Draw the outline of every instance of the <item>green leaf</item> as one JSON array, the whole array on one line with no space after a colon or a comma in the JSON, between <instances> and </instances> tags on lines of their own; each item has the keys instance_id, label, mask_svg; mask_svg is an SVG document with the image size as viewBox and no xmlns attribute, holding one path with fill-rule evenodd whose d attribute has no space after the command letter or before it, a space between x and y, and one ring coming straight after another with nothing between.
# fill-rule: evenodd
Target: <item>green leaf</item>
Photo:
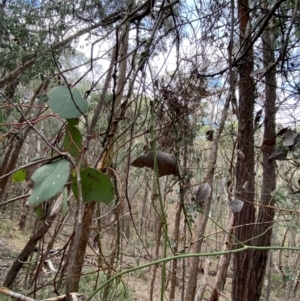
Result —
<instances>
[{"instance_id":1,"label":"green leaf","mask_svg":"<svg viewBox=\"0 0 300 301\"><path fill-rule=\"evenodd\" d=\"M0 111L0 123L3 123L3 116L1 108Z\"/></svg>"},{"instance_id":2,"label":"green leaf","mask_svg":"<svg viewBox=\"0 0 300 301\"><path fill-rule=\"evenodd\" d=\"M41 204L39 205L34 207L34 209L33 209L35 213L39 220L42 220L45 216L46 213L45 212L41 205Z\"/></svg>"},{"instance_id":3,"label":"green leaf","mask_svg":"<svg viewBox=\"0 0 300 301\"><path fill-rule=\"evenodd\" d=\"M37 169L33 174L31 178L34 182L34 189L29 199L28 203L31 205L37 205L48 199L52 197L59 192L63 188L67 181L69 176L70 169L69 162L64 159L59 159L48 164L44 165Z\"/></svg>"},{"instance_id":4,"label":"green leaf","mask_svg":"<svg viewBox=\"0 0 300 301\"><path fill-rule=\"evenodd\" d=\"M78 158L80 156L82 148L82 136L79 130L74 126L70 123L68 122L66 129L65 138L63 144L64 150L68 152L74 157Z\"/></svg>"},{"instance_id":5,"label":"green leaf","mask_svg":"<svg viewBox=\"0 0 300 301\"><path fill-rule=\"evenodd\" d=\"M67 120L68 124L72 124L70 125L74 126L78 125L79 121L79 119L77 118L71 118L73 119L69 119Z\"/></svg>"},{"instance_id":6,"label":"green leaf","mask_svg":"<svg viewBox=\"0 0 300 301\"><path fill-rule=\"evenodd\" d=\"M12 179L13 182L22 182L26 180L26 178L27 170L25 169L21 169L17 171L13 174Z\"/></svg>"},{"instance_id":7,"label":"green leaf","mask_svg":"<svg viewBox=\"0 0 300 301\"><path fill-rule=\"evenodd\" d=\"M94 202L92 201L104 203L108 205L113 200L114 194L114 188L112 183L108 177L103 173L93 168L86 168L80 171L82 189L83 201L87 203ZM75 176L72 183L72 189L75 197L78 201L78 194L77 181Z\"/></svg>"},{"instance_id":8,"label":"green leaf","mask_svg":"<svg viewBox=\"0 0 300 301\"><path fill-rule=\"evenodd\" d=\"M48 103L53 112L58 113L60 117L67 119L78 118L83 114L87 112L88 104L77 89L71 87L61 86L53 88L49 91L49 99Z\"/></svg>"}]
</instances>

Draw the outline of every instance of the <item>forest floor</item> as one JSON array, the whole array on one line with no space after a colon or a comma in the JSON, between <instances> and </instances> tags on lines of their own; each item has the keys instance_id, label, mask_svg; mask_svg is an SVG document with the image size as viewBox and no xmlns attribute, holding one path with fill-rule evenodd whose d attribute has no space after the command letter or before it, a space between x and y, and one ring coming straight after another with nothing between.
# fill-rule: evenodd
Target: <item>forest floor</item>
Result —
<instances>
[{"instance_id":1,"label":"forest floor","mask_svg":"<svg viewBox=\"0 0 300 301\"><path fill-rule=\"evenodd\" d=\"M13 262L27 242L31 234L29 230L23 232L19 230L17 223L0 215L0 287L5 279L6 274ZM114 294L109 297L111 301L148 301L151 284L153 280L153 268L148 267L122 276L122 283L113 290ZM88 275L83 277L82 292L88 295L102 283L105 281L105 277L97 272L97 263L99 256L91 246L87 250L85 271ZM144 251L140 251L136 243L134 247L128 246L123 254L119 270L129 269L146 263L150 262L149 254ZM32 275L34 270L32 267L33 262L37 262L33 256L30 264L25 264L19 274L15 284L13 290L20 293L27 294L33 290L35 281ZM286 300L295 301L300 299L284 296L284 286L280 280L280 276L274 273L272 276L272 291L270 301ZM38 288L52 281L54 275L49 270L43 269L40 273L36 283ZM211 262L210 270L211 272L208 278L207 288L206 292L210 292L215 282L215 275L217 267L217 261L210 258ZM160 300L160 291L161 279L160 268L158 268L156 275L153 297L154 301ZM231 275L230 270L225 289L222 293L220 301L230 300ZM42 295L37 294L36 298L45 298L54 297L53 286L50 285L47 291L43 290ZM179 276L179 280L176 289L176 296L174 301L181 301L182 283ZM59 265L62 257L53 257L52 263L56 269ZM165 291L164 300L169 300L169 294L170 284L169 281ZM61 248L68 237L56 243L55 248ZM148 252L153 255L155 251L155 246L149 246ZM106 242L109 249L109 239L105 238L102 242L103 246ZM178 275L182 272L182 267L179 266ZM209 295L205 294L204 300L208 300ZM102 300L98 297L92 299L96 301ZM9 299L4 299L0 294L0 301ZM121 284L124 283L127 290L124 291L124 286ZM33 285L29 286L30 281ZM28 289L23 288L27 285ZM168 264L167 268L171 267Z\"/></svg>"}]
</instances>

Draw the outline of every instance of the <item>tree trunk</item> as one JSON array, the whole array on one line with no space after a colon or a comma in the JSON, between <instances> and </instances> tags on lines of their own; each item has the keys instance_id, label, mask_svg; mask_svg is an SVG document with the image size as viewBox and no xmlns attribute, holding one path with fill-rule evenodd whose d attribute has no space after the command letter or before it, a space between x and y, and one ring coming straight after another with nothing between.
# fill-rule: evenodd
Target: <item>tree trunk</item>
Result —
<instances>
[{"instance_id":1,"label":"tree trunk","mask_svg":"<svg viewBox=\"0 0 300 301\"><path fill-rule=\"evenodd\" d=\"M254 100L254 80L250 75L253 70L253 54L250 37L251 27L249 4L248 0L238 0L238 9L240 40L240 53L244 53L243 62L238 66L239 80L238 86L239 88L238 131L238 138L237 149L242 156L237 156L236 171L236 198L244 201L244 205L242 210L235 214L235 225L238 226L235 230L235 234L236 242L244 242L251 245L251 239L253 236L254 230L253 226L246 224L252 224L255 220L254 195L254 129L253 122ZM250 251L235 253L233 263L232 301L247 301L247 290L249 287L249 280L251 268ZM247 189L242 188L247 181ZM249 51L245 53L245 50L250 47ZM242 247L237 243L235 247Z\"/></svg>"},{"instance_id":2,"label":"tree trunk","mask_svg":"<svg viewBox=\"0 0 300 301\"><path fill-rule=\"evenodd\" d=\"M37 230L30 238L18 257L13 264L10 269L3 284L3 286L8 287L8 288L12 286L15 280L18 273L30 255L34 250L34 248L39 240L42 238L49 229L50 228L58 213L58 211L56 211L48 217L45 220ZM58 198L62 198L63 194L61 193Z\"/></svg>"},{"instance_id":3,"label":"tree trunk","mask_svg":"<svg viewBox=\"0 0 300 301\"><path fill-rule=\"evenodd\" d=\"M209 168L206 177L207 182L213 187L213 177L217 160L217 156L218 152L219 142L225 123L227 116L229 105L230 97L228 97L225 104L223 109L219 128L215 139L212 144L212 151L210 157ZM197 282L198 269L199 261L199 257L193 257L191 260L191 266L187 283L187 287L185 297L185 301L194 301L195 297ZM211 203L211 195L205 203L204 214L199 218L200 223L198 223L200 227L198 236L196 237L197 241L194 249L194 253L199 253L201 250L204 235Z\"/></svg>"},{"instance_id":4,"label":"tree trunk","mask_svg":"<svg viewBox=\"0 0 300 301\"><path fill-rule=\"evenodd\" d=\"M67 293L67 300L70 301L70 292L78 292L82 268L84 263L84 259L89 236L90 236L92 219L95 206L95 203L92 203L86 207L82 220L82 223L76 225L76 232L74 237L74 241L70 244L70 251L72 255L68 272L67 287L66 291ZM122 100L124 88L126 81L127 57L129 30L129 25L125 24L123 27L120 38L119 53L116 53L120 60L119 67L119 75L116 88L116 92L113 93L114 95L111 122L108 134L109 138L100 157L100 162L96 168L100 169L106 168L108 163L110 162L110 155L113 149L114 136L117 130L118 124L116 120L119 116L121 100ZM116 74L112 77L116 78Z\"/></svg>"},{"instance_id":5,"label":"tree trunk","mask_svg":"<svg viewBox=\"0 0 300 301\"><path fill-rule=\"evenodd\" d=\"M226 279L229 265L231 256L230 254L223 254L220 259L217 271L217 273L215 285L211 294L209 301L218 301L219 299L220 291L224 289ZM225 235L223 251L227 251L231 250L232 246L232 239L234 219L234 214L230 212L230 218L228 226L228 231Z\"/></svg>"},{"instance_id":6,"label":"tree trunk","mask_svg":"<svg viewBox=\"0 0 300 301\"><path fill-rule=\"evenodd\" d=\"M268 158L274 150L274 146L268 146L263 149L263 179L260 204L263 206L272 206L270 207L259 207L257 222L255 228L255 236L257 237L254 242L255 246L269 246L271 242L272 230L272 224L275 212L273 207L274 205L274 200L272 193L276 187L276 165L275 160L268 160ZM273 68L265 74L265 110L264 133L263 140L275 137L275 133L276 125L275 121L276 109L276 85L275 68ZM247 300L252 301L259 300L262 292L263 282L267 264L269 250L256 250L252 252L252 261L253 269L250 275L248 298ZM266 68L275 62L274 52L269 30L265 30L262 38L264 63Z\"/></svg>"}]
</instances>

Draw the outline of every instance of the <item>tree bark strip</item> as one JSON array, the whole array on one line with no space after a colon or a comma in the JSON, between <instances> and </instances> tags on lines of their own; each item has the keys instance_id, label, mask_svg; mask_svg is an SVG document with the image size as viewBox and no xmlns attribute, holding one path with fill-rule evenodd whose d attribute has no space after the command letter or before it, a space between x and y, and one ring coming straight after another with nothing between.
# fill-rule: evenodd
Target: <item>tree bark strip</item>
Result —
<instances>
[{"instance_id":1,"label":"tree bark strip","mask_svg":"<svg viewBox=\"0 0 300 301\"><path fill-rule=\"evenodd\" d=\"M237 156L236 169L236 198L244 201L244 205L242 210L235 214L235 225L240 226L235 229L235 235L237 242L245 242L250 245L254 230L253 226L246 225L254 223L255 219L254 196L254 129L253 121L254 101L254 80L250 75L253 70L253 50L252 46L238 68L239 78L238 86L239 90L238 137L237 150L243 154L242 156ZM249 285L249 280L252 263L250 257L250 251L236 253L234 256L233 265L232 301L247 301L247 289ZM248 0L238 0L238 7L239 28L240 40L240 51L243 53L251 43L250 32L251 32L250 4ZM247 182L247 190L243 189L243 185ZM236 243L236 247L241 247L240 243Z\"/></svg>"},{"instance_id":2,"label":"tree bark strip","mask_svg":"<svg viewBox=\"0 0 300 301\"><path fill-rule=\"evenodd\" d=\"M220 138L224 128L225 122L227 118L228 109L229 107L230 97L228 97L224 106L221 117L220 124L216 137L212 144L212 148L209 165L208 171L206 176L206 180L213 188L213 179L217 158L219 143ZM191 266L187 283L187 287L185 297L185 301L193 301L195 298L197 283L198 268L199 262L199 257L193 257L191 260ZM201 219L199 224L200 226L199 233L196 239L197 239L193 252L196 253L200 253L203 241L205 231L208 219L208 214L210 209L211 201L211 195L208 200L205 202L205 206L204 210L205 214L202 214Z\"/></svg>"},{"instance_id":3,"label":"tree bark strip","mask_svg":"<svg viewBox=\"0 0 300 301\"><path fill-rule=\"evenodd\" d=\"M268 160L269 156L273 152L275 147L272 145L263 149L263 179L260 204L263 206L259 208L256 227L255 225L255 236L257 237L254 242L254 246L269 246L271 242L272 231L272 227L275 211L273 207L274 205L274 200L272 193L276 187L276 165L275 160ZM265 110L264 133L263 140L275 137L276 127L276 123L275 119L276 113L276 71L274 67L265 74ZM260 297L262 292L263 282L267 264L269 251L267 250L254 250L252 253L252 273L250 273L249 288L247 300L256 301L260 300ZM264 64L266 68L275 62L274 52L269 30L265 30L262 38L263 50ZM270 207L262 207L265 205Z\"/></svg>"}]
</instances>

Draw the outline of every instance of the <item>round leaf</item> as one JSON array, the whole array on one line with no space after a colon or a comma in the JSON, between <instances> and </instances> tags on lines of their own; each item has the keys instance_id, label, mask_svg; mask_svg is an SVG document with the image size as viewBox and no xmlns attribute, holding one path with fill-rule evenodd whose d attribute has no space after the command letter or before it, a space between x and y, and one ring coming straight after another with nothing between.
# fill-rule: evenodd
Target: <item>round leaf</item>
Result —
<instances>
[{"instance_id":1,"label":"round leaf","mask_svg":"<svg viewBox=\"0 0 300 301\"><path fill-rule=\"evenodd\" d=\"M48 103L53 112L58 113L60 117L67 119L78 118L83 114L87 112L88 105L87 100L83 98L78 90L74 88L70 87L62 86L57 87L53 88L49 91L49 99Z\"/></svg>"},{"instance_id":2,"label":"round leaf","mask_svg":"<svg viewBox=\"0 0 300 301\"><path fill-rule=\"evenodd\" d=\"M270 155L268 159L269 161L272 160L285 160L287 157L287 153L289 152L282 150L278 150L280 151L275 151Z\"/></svg>"},{"instance_id":3,"label":"round leaf","mask_svg":"<svg viewBox=\"0 0 300 301\"><path fill-rule=\"evenodd\" d=\"M114 188L112 183L108 177L103 173L93 168L86 168L80 171L82 189L83 201L87 203L94 202L92 201L108 204L113 200L114 194ZM76 177L74 177L72 184L72 189L75 197L78 201L78 187Z\"/></svg>"},{"instance_id":4,"label":"round leaf","mask_svg":"<svg viewBox=\"0 0 300 301\"><path fill-rule=\"evenodd\" d=\"M56 194L63 188L67 181L69 176L70 169L69 162L64 159L59 159L48 164L44 165L37 169L33 174L31 178L34 183L34 188L28 202L32 205L37 205L48 199L52 197Z\"/></svg>"},{"instance_id":5,"label":"round leaf","mask_svg":"<svg viewBox=\"0 0 300 301\"><path fill-rule=\"evenodd\" d=\"M244 203L244 202L238 199L234 199L231 201L229 201L229 206L230 208L233 213L238 212L240 212L242 210Z\"/></svg>"},{"instance_id":6,"label":"round leaf","mask_svg":"<svg viewBox=\"0 0 300 301\"><path fill-rule=\"evenodd\" d=\"M283 146L291 146L295 144L295 139L297 136L298 135L297 132L290 129L287 129L285 133L282 136L282 140Z\"/></svg>"}]
</instances>

